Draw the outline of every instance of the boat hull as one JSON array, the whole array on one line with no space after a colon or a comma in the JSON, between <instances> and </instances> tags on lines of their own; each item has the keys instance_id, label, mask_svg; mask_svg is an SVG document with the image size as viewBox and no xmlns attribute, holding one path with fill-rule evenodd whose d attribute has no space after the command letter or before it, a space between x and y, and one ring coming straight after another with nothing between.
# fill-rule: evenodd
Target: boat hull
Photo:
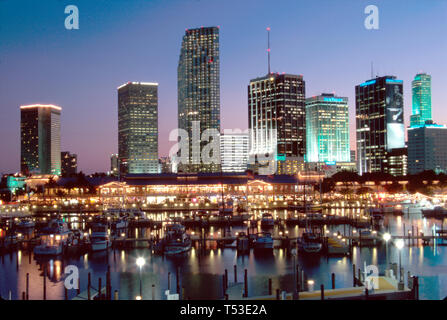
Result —
<instances>
[{"instance_id":1,"label":"boat hull","mask_svg":"<svg viewBox=\"0 0 447 320\"><path fill-rule=\"evenodd\" d=\"M108 249L109 247L109 241L99 241L95 242L92 242L90 247L92 251L103 251Z\"/></svg>"},{"instance_id":2,"label":"boat hull","mask_svg":"<svg viewBox=\"0 0 447 320\"><path fill-rule=\"evenodd\" d=\"M191 247L190 245L188 246L169 246L165 247L164 252L165 255L168 256L172 256L187 253L190 249L191 251Z\"/></svg>"},{"instance_id":3,"label":"boat hull","mask_svg":"<svg viewBox=\"0 0 447 320\"><path fill-rule=\"evenodd\" d=\"M38 245L40 246L36 246L33 251L35 255L55 256L62 254L63 252L62 246L44 246Z\"/></svg>"}]
</instances>

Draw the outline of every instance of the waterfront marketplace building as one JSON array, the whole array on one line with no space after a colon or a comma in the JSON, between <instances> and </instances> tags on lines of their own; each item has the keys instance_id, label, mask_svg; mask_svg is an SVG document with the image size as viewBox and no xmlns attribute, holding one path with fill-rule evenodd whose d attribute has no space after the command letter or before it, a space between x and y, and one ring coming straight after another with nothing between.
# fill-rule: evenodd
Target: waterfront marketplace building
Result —
<instances>
[{"instance_id":1,"label":"waterfront marketplace building","mask_svg":"<svg viewBox=\"0 0 447 320\"><path fill-rule=\"evenodd\" d=\"M150 175L129 175L121 182L115 181L99 186L99 196L102 203L111 205L123 203L148 204L158 204L172 201L191 200L191 203L202 203L207 202L216 204L221 201L222 193L226 199L261 198L268 200L292 198L301 192L303 186L299 186L297 177L284 175L268 176L256 176L252 179L245 174L235 173L225 173L221 174L186 174L180 175L172 174Z\"/></svg>"}]
</instances>

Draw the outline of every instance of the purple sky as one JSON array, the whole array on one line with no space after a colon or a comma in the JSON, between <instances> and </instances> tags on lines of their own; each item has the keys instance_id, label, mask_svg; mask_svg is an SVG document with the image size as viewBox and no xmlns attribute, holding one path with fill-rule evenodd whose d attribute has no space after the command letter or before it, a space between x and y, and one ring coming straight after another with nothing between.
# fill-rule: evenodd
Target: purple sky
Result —
<instances>
[{"instance_id":1,"label":"purple sky","mask_svg":"<svg viewBox=\"0 0 447 320\"><path fill-rule=\"evenodd\" d=\"M65 1L1 0L0 5L0 173L19 171L20 145L20 129L19 106L34 103L53 103L62 107L61 149L78 154L79 171L89 172L109 170L111 153L117 152L117 86L129 81L159 82L159 155L166 155L172 143L168 141L169 132L177 126L177 65L181 42L185 29L203 26L220 26L221 64L221 106L222 128L247 128L247 85L251 79L267 73L266 27L271 26L272 71L304 75L307 97L327 92L349 97L350 115L351 147L355 145L355 131L354 86L370 78L370 64L373 60L377 75L395 75L404 81L405 105L405 118L407 125L411 111L411 81L416 73L423 71L432 75L433 120L443 124L447 123L446 99L444 95L447 90L447 0L420 1L416 0L373 1L380 9L380 30L368 30L364 29L364 9L371 1L338 0L312 1L297 0L285 1L233 0L111 1L101 0ZM80 30L64 29L64 7L69 4L77 5L80 12Z\"/></svg>"}]
</instances>

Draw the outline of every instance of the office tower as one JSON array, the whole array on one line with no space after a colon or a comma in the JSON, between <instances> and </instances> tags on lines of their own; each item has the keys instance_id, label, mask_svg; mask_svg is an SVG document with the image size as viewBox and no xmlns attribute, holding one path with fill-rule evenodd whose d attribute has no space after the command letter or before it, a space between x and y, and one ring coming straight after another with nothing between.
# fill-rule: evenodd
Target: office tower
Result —
<instances>
[{"instance_id":1,"label":"office tower","mask_svg":"<svg viewBox=\"0 0 447 320\"><path fill-rule=\"evenodd\" d=\"M350 150L350 162L356 162L356 151L354 150Z\"/></svg>"},{"instance_id":2,"label":"office tower","mask_svg":"<svg viewBox=\"0 0 447 320\"><path fill-rule=\"evenodd\" d=\"M348 98L344 97L337 97L333 94L329 94L323 93L322 95L316 96L306 99L306 158L307 162L350 162L350 157L349 127L348 106Z\"/></svg>"},{"instance_id":3,"label":"office tower","mask_svg":"<svg viewBox=\"0 0 447 320\"><path fill-rule=\"evenodd\" d=\"M35 104L20 107L21 113L21 172L25 174L50 174L61 175L61 170L60 132L60 117L62 108L54 105L45 105Z\"/></svg>"},{"instance_id":4,"label":"office tower","mask_svg":"<svg viewBox=\"0 0 447 320\"><path fill-rule=\"evenodd\" d=\"M158 173L158 83L130 82L118 87L118 150L120 165L120 172L123 174Z\"/></svg>"},{"instance_id":5,"label":"office tower","mask_svg":"<svg viewBox=\"0 0 447 320\"><path fill-rule=\"evenodd\" d=\"M249 142L248 133L230 134L225 133L220 136L221 165L222 172L245 172L247 169Z\"/></svg>"},{"instance_id":6,"label":"office tower","mask_svg":"<svg viewBox=\"0 0 447 320\"><path fill-rule=\"evenodd\" d=\"M393 76L384 76L367 81L355 87L356 97L356 129L357 151L357 167L360 175L367 172L388 172L388 154L393 149L405 147L404 135L403 108L403 81L397 79Z\"/></svg>"},{"instance_id":7,"label":"office tower","mask_svg":"<svg viewBox=\"0 0 447 320\"><path fill-rule=\"evenodd\" d=\"M61 161L62 165L61 166L62 172L62 176L68 176L73 175L77 173L77 155L75 154L71 154L71 153L67 151L65 152L61 152Z\"/></svg>"},{"instance_id":8,"label":"office tower","mask_svg":"<svg viewBox=\"0 0 447 320\"><path fill-rule=\"evenodd\" d=\"M285 161L289 158L296 160L304 157L306 149L305 134L306 127L305 116L305 83L301 75L270 73L265 76L251 80L248 89L249 124L250 134L250 163L253 157L269 153L277 153L277 161Z\"/></svg>"},{"instance_id":9,"label":"office tower","mask_svg":"<svg viewBox=\"0 0 447 320\"><path fill-rule=\"evenodd\" d=\"M387 163L387 172L392 175L395 176L406 176L408 173L408 150L405 146L404 148L397 148L393 149L388 153L387 158L388 156Z\"/></svg>"},{"instance_id":10,"label":"office tower","mask_svg":"<svg viewBox=\"0 0 447 320\"><path fill-rule=\"evenodd\" d=\"M112 154L110 158L110 174L114 176L118 176L119 164L119 159L118 154Z\"/></svg>"},{"instance_id":11,"label":"office tower","mask_svg":"<svg viewBox=\"0 0 447 320\"><path fill-rule=\"evenodd\" d=\"M431 76L422 72L421 74L417 74L412 82L412 114L410 117L410 126L412 127L424 125L426 121L432 120L431 105Z\"/></svg>"},{"instance_id":12,"label":"office tower","mask_svg":"<svg viewBox=\"0 0 447 320\"><path fill-rule=\"evenodd\" d=\"M160 173L172 173L172 165L170 157L162 157L159 159Z\"/></svg>"},{"instance_id":13,"label":"office tower","mask_svg":"<svg viewBox=\"0 0 447 320\"><path fill-rule=\"evenodd\" d=\"M219 149L215 150L216 154L209 152L209 156L218 157L214 163L203 163L200 150L213 139L205 139L199 143L201 135L208 129L214 129L218 136L220 129L220 71L219 48L219 27L202 27L195 29L187 29L183 38L178 66L178 127L188 132L188 155L186 163L181 163L179 169L185 172L220 172ZM194 132L198 132L198 137L193 136ZM219 143L216 138L215 143Z\"/></svg>"},{"instance_id":14,"label":"office tower","mask_svg":"<svg viewBox=\"0 0 447 320\"><path fill-rule=\"evenodd\" d=\"M435 124L433 121L428 121L425 125L408 129L408 169L410 174L415 174L427 170L433 170L437 173L447 173L447 126Z\"/></svg>"}]
</instances>

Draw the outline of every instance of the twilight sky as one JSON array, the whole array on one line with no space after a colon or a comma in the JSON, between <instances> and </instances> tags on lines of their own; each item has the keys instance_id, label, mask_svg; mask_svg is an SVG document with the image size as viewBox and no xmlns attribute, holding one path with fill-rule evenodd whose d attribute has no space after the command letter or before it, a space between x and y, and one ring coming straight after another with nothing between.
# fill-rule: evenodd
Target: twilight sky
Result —
<instances>
[{"instance_id":1,"label":"twilight sky","mask_svg":"<svg viewBox=\"0 0 447 320\"><path fill-rule=\"evenodd\" d=\"M0 0L0 173L17 172L20 166L20 105L36 103L52 103L62 107L61 128L61 149L78 154L78 169L85 172L106 171L110 168L110 154L117 152L117 86L129 81L159 82L159 155L166 155L173 143L168 141L169 132L177 126L177 66L181 42L185 29L203 26L220 26L221 70L221 107L222 129L247 129L247 86L250 79L264 75L267 71L266 40L266 27L271 26L272 71L304 75L307 97L327 92L349 97L350 115L351 147L355 146L355 117L354 86L371 78L370 63L374 61L375 75L395 75L404 81L405 122L408 126L411 112L411 81L416 73L423 71L432 75L432 100L434 121L447 125L447 61L447 0L313 0L128 0L124 1L108 0ZM380 11L380 30L366 30L364 8L371 4L377 5ZM80 18L79 30L66 30L64 8L69 4L78 5Z\"/></svg>"}]
</instances>

